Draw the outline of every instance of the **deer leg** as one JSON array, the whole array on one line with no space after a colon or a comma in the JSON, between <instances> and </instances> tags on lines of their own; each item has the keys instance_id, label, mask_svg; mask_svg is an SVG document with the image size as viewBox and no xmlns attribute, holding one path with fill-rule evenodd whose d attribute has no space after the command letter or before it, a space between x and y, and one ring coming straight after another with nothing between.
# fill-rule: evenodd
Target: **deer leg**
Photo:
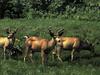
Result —
<instances>
[{"instance_id":1,"label":"deer leg","mask_svg":"<svg viewBox=\"0 0 100 75\"><path fill-rule=\"evenodd\" d=\"M52 58L54 62L57 52L56 54L56 50L53 50L52 54Z\"/></svg>"},{"instance_id":2,"label":"deer leg","mask_svg":"<svg viewBox=\"0 0 100 75\"><path fill-rule=\"evenodd\" d=\"M45 54L45 62L47 65L48 59L48 54Z\"/></svg>"},{"instance_id":3,"label":"deer leg","mask_svg":"<svg viewBox=\"0 0 100 75\"><path fill-rule=\"evenodd\" d=\"M41 50L41 55L42 63L44 66L45 60L45 54L43 50Z\"/></svg>"},{"instance_id":4,"label":"deer leg","mask_svg":"<svg viewBox=\"0 0 100 75\"><path fill-rule=\"evenodd\" d=\"M74 54L75 50L79 45L79 42L75 41L74 45L73 43L73 48L71 54L71 61L73 61Z\"/></svg>"},{"instance_id":5,"label":"deer leg","mask_svg":"<svg viewBox=\"0 0 100 75\"><path fill-rule=\"evenodd\" d=\"M24 61L25 63L26 59L28 52L28 47L27 47L24 54Z\"/></svg>"},{"instance_id":6,"label":"deer leg","mask_svg":"<svg viewBox=\"0 0 100 75\"><path fill-rule=\"evenodd\" d=\"M24 63L26 61L26 57L24 57Z\"/></svg>"},{"instance_id":7,"label":"deer leg","mask_svg":"<svg viewBox=\"0 0 100 75\"><path fill-rule=\"evenodd\" d=\"M57 50L57 57L59 61L63 62L60 56L61 56L61 51L59 50Z\"/></svg>"},{"instance_id":8,"label":"deer leg","mask_svg":"<svg viewBox=\"0 0 100 75\"><path fill-rule=\"evenodd\" d=\"M32 63L34 63L33 59L32 58L32 52L29 52L28 56Z\"/></svg>"},{"instance_id":9,"label":"deer leg","mask_svg":"<svg viewBox=\"0 0 100 75\"><path fill-rule=\"evenodd\" d=\"M4 47L4 61L5 59L6 51L6 47Z\"/></svg>"},{"instance_id":10,"label":"deer leg","mask_svg":"<svg viewBox=\"0 0 100 75\"><path fill-rule=\"evenodd\" d=\"M54 62L55 61L56 55L57 54L52 54L52 58Z\"/></svg>"},{"instance_id":11,"label":"deer leg","mask_svg":"<svg viewBox=\"0 0 100 75\"><path fill-rule=\"evenodd\" d=\"M59 61L63 62L60 56L58 54L57 56Z\"/></svg>"},{"instance_id":12,"label":"deer leg","mask_svg":"<svg viewBox=\"0 0 100 75\"><path fill-rule=\"evenodd\" d=\"M73 49L71 53L71 61L73 61L74 53L75 49Z\"/></svg>"},{"instance_id":13,"label":"deer leg","mask_svg":"<svg viewBox=\"0 0 100 75\"><path fill-rule=\"evenodd\" d=\"M56 50L57 59L61 62L63 62L61 58L61 46L57 46L54 48L56 48L55 52Z\"/></svg>"},{"instance_id":14,"label":"deer leg","mask_svg":"<svg viewBox=\"0 0 100 75\"><path fill-rule=\"evenodd\" d=\"M12 50L9 50L8 55L9 53L9 59L10 59L12 54Z\"/></svg>"}]
</instances>

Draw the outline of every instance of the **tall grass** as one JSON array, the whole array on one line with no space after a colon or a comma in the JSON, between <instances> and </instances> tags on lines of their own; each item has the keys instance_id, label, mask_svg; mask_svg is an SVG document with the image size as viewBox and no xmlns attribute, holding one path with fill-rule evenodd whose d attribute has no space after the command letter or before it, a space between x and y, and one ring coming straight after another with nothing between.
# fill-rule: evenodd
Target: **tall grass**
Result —
<instances>
[{"instance_id":1,"label":"tall grass","mask_svg":"<svg viewBox=\"0 0 100 75\"><path fill-rule=\"evenodd\" d=\"M2 58L2 49L0 49L1 56L0 59L0 75L99 75L100 73L100 59L99 57L95 57L89 58L90 54L88 51L83 51L79 54L82 58L79 59L81 60L76 60L72 62L69 62L67 58L69 56L70 52L63 52L63 60L66 60L62 63L61 63L58 61L53 62L50 55L49 58L48 65L43 66L40 62L41 62L40 55L39 53L34 54L34 59L35 63L33 65L32 63L27 61L25 64L21 59L17 60L12 59L8 59L4 61ZM86 38L92 41L96 38L94 37L99 37L100 31L100 22L98 21L85 21L71 20L58 18L54 19L48 19L50 18L43 19L44 18L40 19L31 19L27 20L27 19L12 20L8 19L0 20L0 35L5 36L6 36L5 30L8 26L9 27L12 29L19 28L19 32L18 30L16 37L20 39L21 40L19 44L22 46L23 46L24 40L23 35L35 36L33 35L38 36L49 39L51 38L48 33L48 27L51 26L54 31L55 31L61 28L64 28L64 35L62 36L75 36L82 37L82 36L84 32L85 32L87 35ZM100 45L97 45L95 49L97 53L100 53L99 48L100 50ZM86 31L83 32L82 29ZM88 32L86 32L87 31L88 29Z\"/></svg>"}]
</instances>

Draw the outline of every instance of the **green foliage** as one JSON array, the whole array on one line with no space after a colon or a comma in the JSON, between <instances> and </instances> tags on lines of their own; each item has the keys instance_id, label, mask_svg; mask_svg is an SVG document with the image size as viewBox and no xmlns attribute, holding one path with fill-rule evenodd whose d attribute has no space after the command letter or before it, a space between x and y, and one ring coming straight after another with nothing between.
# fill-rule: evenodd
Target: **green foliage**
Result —
<instances>
[{"instance_id":1,"label":"green foliage","mask_svg":"<svg viewBox=\"0 0 100 75\"><path fill-rule=\"evenodd\" d=\"M8 17L9 18L29 18L27 19L42 17L46 18L46 17L50 18L51 17L56 18L60 16L60 17L67 18L79 19L83 20L81 19L90 20L98 20L100 17L100 0L0 0L0 18Z\"/></svg>"},{"instance_id":2,"label":"green foliage","mask_svg":"<svg viewBox=\"0 0 100 75\"><path fill-rule=\"evenodd\" d=\"M6 17L15 18L22 18L26 16L26 12L28 12L30 7L31 6L27 4L30 3L25 0L10 0L8 4L8 9L6 11Z\"/></svg>"},{"instance_id":3,"label":"green foliage","mask_svg":"<svg viewBox=\"0 0 100 75\"><path fill-rule=\"evenodd\" d=\"M0 0L0 18L4 18L4 14L7 8L7 2L8 4L9 0Z\"/></svg>"},{"instance_id":4,"label":"green foliage","mask_svg":"<svg viewBox=\"0 0 100 75\"><path fill-rule=\"evenodd\" d=\"M62 1L60 0L56 0L52 1L51 5L49 7L50 11L54 13L58 12L59 11L60 13L61 8L60 7L62 6L63 2L63 0Z\"/></svg>"}]
</instances>

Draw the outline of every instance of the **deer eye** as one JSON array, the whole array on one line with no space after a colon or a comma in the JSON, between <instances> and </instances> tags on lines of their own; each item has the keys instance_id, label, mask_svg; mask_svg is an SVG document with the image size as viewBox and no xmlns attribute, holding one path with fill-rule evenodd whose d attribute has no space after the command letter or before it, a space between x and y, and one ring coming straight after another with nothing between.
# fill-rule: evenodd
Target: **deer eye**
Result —
<instances>
[{"instance_id":1,"label":"deer eye","mask_svg":"<svg viewBox=\"0 0 100 75\"><path fill-rule=\"evenodd\" d=\"M56 38L56 41L58 42L62 41L58 38Z\"/></svg>"},{"instance_id":2,"label":"deer eye","mask_svg":"<svg viewBox=\"0 0 100 75\"><path fill-rule=\"evenodd\" d=\"M57 41L60 42L60 40Z\"/></svg>"}]
</instances>

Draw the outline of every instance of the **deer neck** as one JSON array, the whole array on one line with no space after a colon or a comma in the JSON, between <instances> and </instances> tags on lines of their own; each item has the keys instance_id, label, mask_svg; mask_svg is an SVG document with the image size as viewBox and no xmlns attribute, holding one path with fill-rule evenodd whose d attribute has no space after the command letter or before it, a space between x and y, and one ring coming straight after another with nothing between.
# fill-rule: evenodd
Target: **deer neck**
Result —
<instances>
[{"instance_id":1,"label":"deer neck","mask_svg":"<svg viewBox=\"0 0 100 75\"><path fill-rule=\"evenodd\" d=\"M8 38L10 44L13 45L14 45L15 41L15 37L11 38Z\"/></svg>"},{"instance_id":2,"label":"deer neck","mask_svg":"<svg viewBox=\"0 0 100 75\"><path fill-rule=\"evenodd\" d=\"M53 38L49 41L48 46L50 47L54 47L56 44L55 40Z\"/></svg>"}]
</instances>

